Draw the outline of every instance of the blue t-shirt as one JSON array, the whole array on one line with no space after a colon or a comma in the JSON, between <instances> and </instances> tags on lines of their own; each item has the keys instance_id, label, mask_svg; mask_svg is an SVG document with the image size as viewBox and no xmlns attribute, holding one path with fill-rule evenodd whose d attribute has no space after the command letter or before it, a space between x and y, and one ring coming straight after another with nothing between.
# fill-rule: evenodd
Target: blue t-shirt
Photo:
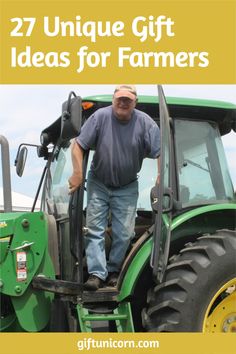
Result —
<instances>
[{"instance_id":1,"label":"blue t-shirt","mask_svg":"<svg viewBox=\"0 0 236 354\"><path fill-rule=\"evenodd\" d=\"M145 113L136 109L132 112L132 116L130 120L126 122L122 122L114 115L112 106L108 106L97 110L94 114L91 115L82 127L81 132L77 139L77 141L84 150L95 149L93 160L91 165L91 169L97 178L107 186L114 187L118 187L126 185L133 181L137 178L137 174L141 168L144 157L157 158L160 153L160 133L158 125L154 122L152 118Z\"/></svg>"}]
</instances>

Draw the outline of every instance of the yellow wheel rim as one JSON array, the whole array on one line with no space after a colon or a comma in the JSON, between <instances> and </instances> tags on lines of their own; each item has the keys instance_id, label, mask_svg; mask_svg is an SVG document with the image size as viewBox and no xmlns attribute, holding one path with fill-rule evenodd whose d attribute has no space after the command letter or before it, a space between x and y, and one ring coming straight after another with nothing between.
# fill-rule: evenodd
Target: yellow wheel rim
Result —
<instances>
[{"instance_id":1,"label":"yellow wheel rim","mask_svg":"<svg viewBox=\"0 0 236 354\"><path fill-rule=\"evenodd\" d=\"M209 305L205 314L203 325L203 332L236 332L236 277L226 283L220 288L212 299Z\"/></svg>"}]
</instances>

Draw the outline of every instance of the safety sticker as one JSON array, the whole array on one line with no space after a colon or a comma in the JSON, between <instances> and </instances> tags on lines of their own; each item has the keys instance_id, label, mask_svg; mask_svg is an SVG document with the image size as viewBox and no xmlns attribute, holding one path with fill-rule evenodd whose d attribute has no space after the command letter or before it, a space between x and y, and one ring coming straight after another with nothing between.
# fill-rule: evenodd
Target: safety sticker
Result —
<instances>
[{"instance_id":1,"label":"safety sticker","mask_svg":"<svg viewBox=\"0 0 236 354\"><path fill-rule=\"evenodd\" d=\"M27 262L26 252L17 252L16 255L16 261L17 267L16 271L17 275L17 281L23 281L27 279L27 273L26 260Z\"/></svg>"},{"instance_id":2,"label":"safety sticker","mask_svg":"<svg viewBox=\"0 0 236 354\"><path fill-rule=\"evenodd\" d=\"M23 281L27 279L27 273L26 269L18 269L17 272L17 281Z\"/></svg>"}]
</instances>

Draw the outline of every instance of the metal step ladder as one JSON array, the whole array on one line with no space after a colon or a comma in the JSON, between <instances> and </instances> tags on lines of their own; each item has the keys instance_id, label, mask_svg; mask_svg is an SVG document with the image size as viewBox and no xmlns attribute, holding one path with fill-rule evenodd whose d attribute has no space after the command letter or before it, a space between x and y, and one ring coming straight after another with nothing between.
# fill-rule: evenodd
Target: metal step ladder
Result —
<instances>
[{"instance_id":1,"label":"metal step ladder","mask_svg":"<svg viewBox=\"0 0 236 354\"><path fill-rule=\"evenodd\" d=\"M106 287L99 289L96 291L82 291L83 285L75 282L53 279L38 275L32 279L32 288L52 292L59 295L63 302L63 299L70 300L75 304L81 332L92 332L93 328L92 323L95 321L114 321L117 332L134 332L134 329L130 301L119 301L119 292L116 288L110 287ZM76 297L76 303L74 302Z\"/></svg>"},{"instance_id":2,"label":"metal step ladder","mask_svg":"<svg viewBox=\"0 0 236 354\"><path fill-rule=\"evenodd\" d=\"M100 289L94 292L85 291L81 300L76 306L77 310L78 318L81 332L93 332L93 321L114 321L116 328L117 332L134 332L134 327L133 322L130 302L126 301L120 303L117 301L119 293L116 289L108 287ZM99 303L101 307L93 307L94 303L98 304Z\"/></svg>"}]
</instances>

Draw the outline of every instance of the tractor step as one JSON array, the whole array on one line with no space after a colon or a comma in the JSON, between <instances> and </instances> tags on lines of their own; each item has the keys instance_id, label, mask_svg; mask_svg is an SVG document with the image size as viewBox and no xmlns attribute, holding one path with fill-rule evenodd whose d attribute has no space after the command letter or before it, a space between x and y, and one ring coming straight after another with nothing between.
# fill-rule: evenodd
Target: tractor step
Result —
<instances>
[{"instance_id":1,"label":"tractor step","mask_svg":"<svg viewBox=\"0 0 236 354\"><path fill-rule=\"evenodd\" d=\"M133 322L130 303L128 302L119 302L118 298L119 292L116 288L108 287L101 288L95 291L83 291L83 284L67 281L48 278L40 275L33 278L32 284L33 288L55 293L63 297L63 295L77 297L78 302L76 306L81 332L93 332L93 322L112 321L116 326L117 332L134 332Z\"/></svg>"},{"instance_id":2,"label":"tractor step","mask_svg":"<svg viewBox=\"0 0 236 354\"><path fill-rule=\"evenodd\" d=\"M80 327L81 332L93 332L93 322L111 321L115 322L117 332L134 332L133 320L132 318L131 307L129 302L122 302L117 305L114 309L102 309L104 310L93 308L95 309L88 309L85 304L77 304L77 311Z\"/></svg>"},{"instance_id":3,"label":"tractor step","mask_svg":"<svg viewBox=\"0 0 236 354\"><path fill-rule=\"evenodd\" d=\"M51 292L61 295L69 295L74 296L79 295L84 303L100 302L116 302L119 292L116 288L111 287L107 287L101 288L95 291L83 291L83 284L81 284L74 282L48 278L40 275L33 278L32 284L33 288Z\"/></svg>"},{"instance_id":4,"label":"tractor step","mask_svg":"<svg viewBox=\"0 0 236 354\"><path fill-rule=\"evenodd\" d=\"M85 305L85 303L104 302L116 302L119 294L119 292L116 288L112 287L103 287L105 288L101 288L95 291L84 291L82 295L82 300Z\"/></svg>"},{"instance_id":5,"label":"tractor step","mask_svg":"<svg viewBox=\"0 0 236 354\"><path fill-rule=\"evenodd\" d=\"M38 275L38 276L34 277L32 281L32 284L33 288L51 292L63 295L70 295L74 296L75 295L79 295L82 293L83 285L74 282L55 279L53 279Z\"/></svg>"}]
</instances>

